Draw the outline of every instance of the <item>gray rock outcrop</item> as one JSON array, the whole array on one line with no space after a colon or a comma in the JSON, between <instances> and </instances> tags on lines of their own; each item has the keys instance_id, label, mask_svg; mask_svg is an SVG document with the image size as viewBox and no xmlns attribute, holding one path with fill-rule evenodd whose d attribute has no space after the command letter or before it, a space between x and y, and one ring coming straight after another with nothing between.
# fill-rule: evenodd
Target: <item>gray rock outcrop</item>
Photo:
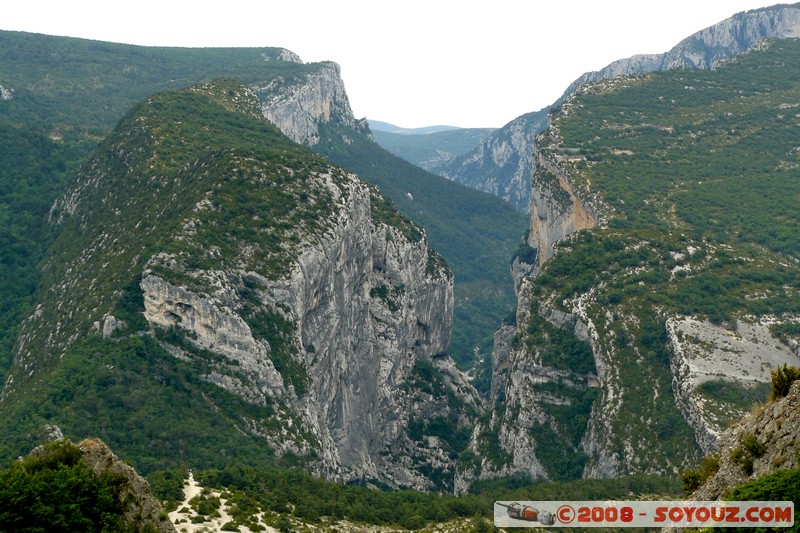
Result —
<instances>
[{"instance_id":1,"label":"gray rock outcrop","mask_svg":"<svg viewBox=\"0 0 800 533\"><path fill-rule=\"evenodd\" d=\"M4 101L8 101L13 99L13 93L14 93L13 89L10 89L4 86L0 85L0 100Z\"/></svg>"},{"instance_id":2,"label":"gray rock outcrop","mask_svg":"<svg viewBox=\"0 0 800 533\"><path fill-rule=\"evenodd\" d=\"M800 366L800 358L769 332L769 321L763 319L750 323L738 321L734 329L727 329L690 317L670 317L666 323L669 345L672 353L671 364L675 396L682 413L691 426L704 453L711 453L719 448L719 434L727 428L726 420L742 418L746 413L744 409L721 401L704 398L697 393L697 387L710 380L728 381L745 385L770 384L771 371L783 365ZM725 419L720 419L720 412L725 414Z\"/></svg>"},{"instance_id":3,"label":"gray rock outcrop","mask_svg":"<svg viewBox=\"0 0 800 533\"><path fill-rule=\"evenodd\" d=\"M495 334L492 358L492 382L488 409L491 415L475 427L469 448L477 461L458 472L455 487L457 492L465 492L473 481L521 474L531 479L555 479L559 473L549 469L540 458L542 447L556 447L578 453L577 444L570 441L565 428L568 422L552 415L552 408L570 408L576 400L588 390L601 387L603 367L598 367L598 374L577 372L570 369L551 367L545 362L539 349L518 342L531 319L531 303L532 299L530 278L524 278L518 292L518 305L515 325L505 325ZM547 321L552 327L568 331L597 350L596 333L592 323L584 316L564 312L547 305L538 305L538 317Z\"/></svg>"},{"instance_id":4,"label":"gray rock outcrop","mask_svg":"<svg viewBox=\"0 0 800 533\"><path fill-rule=\"evenodd\" d=\"M155 497L149 484L134 468L122 460L100 439L86 439L76 444L65 440L60 428L48 425L43 428L45 438L49 441L62 441L58 444L77 449L80 454L80 459L98 478L108 475L114 476L119 491L118 498L121 505L123 527L131 531L155 531L159 533L175 533L174 527L168 518L160 501ZM30 452L30 457L46 457L51 453L46 446L39 446ZM76 501L75 505L82 503Z\"/></svg>"},{"instance_id":5,"label":"gray rock outcrop","mask_svg":"<svg viewBox=\"0 0 800 533\"><path fill-rule=\"evenodd\" d=\"M780 5L741 13L689 36L667 52L660 54L642 54L615 61L600 70L585 73L571 84L564 95L570 94L583 84L624 75L652 72L676 68L714 68L724 61L745 52L765 39L800 38L800 4Z\"/></svg>"},{"instance_id":6,"label":"gray rock outcrop","mask_svg":"<svg viewBox=\"0 0 800 533\"><path fill-rule=\"evenodd\" d=\"M321 68L296 79L290 80L279 78L264 85L255 86L260 101L263 115L294 141L310 147L319 143L322 128L332 121L339 122L341 126L365 132L369 131L366 121L354 118L340 73L340 66L334 62L323 63ZM344 138L344 142L353 142L348 138Z\"/></svg>"},{"instance_id":7,"label":"gray rock outcrop","mask_svg":"<svg viewBox=\"0 0 800 533\"><path fill-rule=\"evenodd\" d=\"M124 504L124 512L123 516L124 524L131 526L138 530L151 527L160 533L175 532L174 526L168 519L160 502L153 494L148 482L143 478L129 465L120 459L100 439L86 439L77 444L84 462L88 465L97 476L109 471L125 480L121 485L120 499Z\"/></svg>"},{"instance_id":8,"label":"gray rock outcrop","mask_svg":"<svg viewBox=\"0 0 800 533\"><path fill-rule=\"evenodd\" d=\"M727 430L720 436L719 459L719 470L704 483L696 492L691 495L691 499L699 501L709 501L722 498L731 489L750 480L756 479L780 469L797 468L800 464L800 381L795 381L790 390L788 395L764 406L756 412L745 418L737 425ZM734 450L742 450L744 438L749 435L763 446L764 453L757 457L752 457L752 470L749 474L742 466L741 460L737 460Z\"/></svg>"}]
</instances>

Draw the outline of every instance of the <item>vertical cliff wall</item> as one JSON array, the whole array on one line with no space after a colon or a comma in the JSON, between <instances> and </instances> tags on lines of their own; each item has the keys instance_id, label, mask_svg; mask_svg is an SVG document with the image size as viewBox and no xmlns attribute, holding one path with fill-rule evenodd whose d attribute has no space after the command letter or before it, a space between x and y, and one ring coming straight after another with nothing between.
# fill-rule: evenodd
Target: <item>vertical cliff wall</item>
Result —
<instances>
[{"instance_id":1,"label":"vertical cliff wall","mask_svg":"<svg viewBox=\"0 0 800 533\"><path fill-rule=\"evenodd\" d=\"M538 268L540 268L553 256L555 244L577 231L594 227L597 223L598 217L591 205L576 194L568 165L562 164L565 158L558 153L560 144L557 139L555 142L544 147L537 146L534 150L534 175L531 188L531 219L528 244L537 251ZM555 130L550 130L547 135L557 137Z\"/></svg>"},{"instance_id":2,"label":"vertical cliff wall","mask_svg":"<svg viewBox=\"0 0 800 533\"><path fill-rule=\"evenodd\" d=\"M473 390L457 371L447 385L465 404L456 405L444 398L427 395L412 384L416 364L428 364L452 373L454 368L447 355L453 306L452 275L438 256L428 247L420 232L411 240L401 229L381 221L372 211L372 201L380 201L376 193L351 174L325 186L337 208L325 225L324 232L296 247L296 257L283 275L271 280L254 271L194 270L191 276L214 284L204 291L189 292L160 278L187 274L170 268L175 258L163 255L152 259L142 281L147 321L160 328L179 327L196 346L221 354L231 363L228 369L208 378L221 386L252 401L266 401L268 396L291 406L290 411L318 443L321 473L337 479L372 479L396 485L432 488L431 483L419 471L420 465L434 461L435 467L453 468L446 461L438 465L440 449L435 442L415 442L407 435L410 421L427 417L432 409L439 415L468 418L475 401ZM252 303L264 312L277 315L291 327L284 341L296 349L292 357L306 376L304 380L282 379L269 358L277 347L255 338L240 310L248 307L241 294L240 279L247 279L257 298ZM249 377L243 380L235 376L243 370ZM303 452L303 446L317 447L308 443L292 451Z\"/></svg>"}]
</instances>

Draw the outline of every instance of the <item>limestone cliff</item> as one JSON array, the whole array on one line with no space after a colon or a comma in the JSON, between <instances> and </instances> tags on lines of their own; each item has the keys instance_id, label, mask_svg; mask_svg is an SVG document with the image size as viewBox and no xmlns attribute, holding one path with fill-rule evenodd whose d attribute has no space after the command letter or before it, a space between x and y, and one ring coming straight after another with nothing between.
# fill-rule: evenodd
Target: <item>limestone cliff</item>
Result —
<instances>
[{"instance_id":1,"label":"limestone cliff","mask_svg":"<svg viewBox=\"0 0 800 533\"><path fill-rule=\"evenodd\" d=\"M437 169L437 173L477 189L496 194L518 208L526 211L531 208L530 182L536 160L532 155L536 137L547 125L546 115L549 109L560 104L582 84L619 76L678 68L713 68L725 60L748 50L764 39L796 37L800 35L800 5L792 4L754 10L738 14L688 37L667 52L660 54L643 54L615 61L600 70L585 73L572 83L555 103L536 112L520 116L498 130L469 154L454 159L450 164Z\"/></svg>"},{"instance_id":2,"label":"limestone cliff","mask_svg":"<svg viewBox=\"0 0 800 533\"><path fill-rule=\"evenodd\" d=\"M572 83L565 94L570 94L582 84L624 75L658 71L676 68L714 68L722 62L746 51L766 39L794 38L800 36L800 4L780 5L741 13L687 37L667 52L660 54L642 54L615 61L598 71L585 73Z\"/></svg>"},{"instance_id":3,"label":"limestone cliff","mask_svg":"<svg viewBox=\"0 0 800 533\"><path fill-rule=\"evenodd\" d=\"M317 65L315 69L304 75L296 76L289 80L280 78L256 86L255 90L259 97L263 114L285 134L296 142L312 147L320 142L320 129L331 122L369 134L369 129L365 120L358 121L354 118L340 73L340 67L335 63L330 62ZM351 139L343 138L344 142L351 142Z\"/></svg>"},{"instance_id":4,"label":"limestone cliff","mask_svg":"<svg viewBox=\"0 0 800 533\"><path fill-rule=\"evenodd\" d=\"M588 191L576 191L571 175L573 171L571 163L582 160L583 156L576 156L564 148L557 127L552 127L540 138L534 149L533 166L534 175L531 185L531 217L528 245L535 249L539 269L553 256L555 244L577 231L594 227L598 223L599 211L599 200L595 199L596 208Z\"/></svg>"},{"instance_id":5,"label":"limestone cliff","mask_svg":"<svg viewBox=\"0 0 800 533\"><path fill-rule=\"evenodd\" d=\"M430 411L458 416L445 399L421 396L410 385L417 362L426 361L455 375L448 385L462 398L474 404L474 394L447 357L453 303L452 276L422 240L409 240L401 230L375 219L371 210L377 194L352 175L347 175L343 191L329 181L334 204L341 206L322 234L298 247L295 261L279 279L268 279L253 271L226 272L215 269L191 272L193 277L207 279L214 292L205 294L174 286L156 274L175 261L166 255L152 258L142 280L146 320L157 327L184 329L194 345L222 355L233 365L208 377L219 385L252 401L267 401L267 395L294 404L292 412L319 443L322 473L337 479L363 478L380 480L396 485L430 488L430 484L407 458L439 453L435 444L415 443L407 436L409 421L427 418ZM289 343L298 347L297 364L307 372L307 383L282 379L269 357L274 347L254 337L244 318L234 310L248 307L237 287L246 278L257 295L257 306L281 315L290 326ZM234 377L243 370L251 378L244 380ZM294 448L271 437L277 447ZM296 453L307 451L308 444L301 444Z\"/></svg>"},{"instance_id":6,"label":"limestone cliff","mask_svg":"<svg viewBox=\"0 0 800 533\"><path fill-rule=\"evenodd\" d=\"M721 386L737 383L747 389L760 388L762 398L766 396L770 381L770 372L784 364L795 365L800 362L796 353L771 334L768 326L775 321L774 317L750 318L750 323L739 319L733 327L728 329L689 317L670 317L666 323L670 349L673 355L671 362L673 377L673 388L682 413L692 427L704 453L711 453L719 449L719 435L732 423L747 414L747 406L734 406L702 393L703 384Z\"/></svg>"},{"instance_id":7,"label":"limestone cliff","mask_svg":"<svg viewBox=\"0 0 800 533\"><path fill-rule=\"evenodd\" d=\"M232 82L220 82L154 96L129 115L54 207L51 219L62 227L61 241L45 267L47 281L39 309L25 322L2 400L20 401L20 390L47 384L48 373L75 343L92 334L120 342L130 335L153 335L170 354L202 370L201 378L255 405L268 406L275 414L266 420L245 412L238 414L237 430L257 437L271 452L305 457L319 473L335 479L368 479L391 485L428 489L450 485L455 457L446 436L427 429L431 419L447 420L453 432L470 423L477 406L475 393L448 356L453 303L453 274L438 254L428 247L424 232L401 216L373 187L288 140L261 117L262 108L255 91ZM142 299L143 311L121 315L120 295Z\"/></svg>"}]
</instances>

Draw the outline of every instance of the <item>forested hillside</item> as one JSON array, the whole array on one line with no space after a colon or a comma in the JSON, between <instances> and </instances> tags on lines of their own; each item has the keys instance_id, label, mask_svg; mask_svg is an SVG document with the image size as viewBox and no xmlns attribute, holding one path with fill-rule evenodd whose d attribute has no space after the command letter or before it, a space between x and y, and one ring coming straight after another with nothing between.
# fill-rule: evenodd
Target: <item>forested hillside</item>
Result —
<instances>
[{"instance_id":1,"label":"forested hillside","mask_svg":"<svg viewBox=\"0 0 800 533\"><path fill-rule=\"evenodd\" d=\"M146 472L185 462L211 468L244 460L253 465L300 464L338 480L369 479L388 486L447 487L477 406L476 395L447 354L453 307L453 271L427 243L423 231L395 210L374 187L290 140L262 115L256 91L235 81L219 81L153 95L134 108L85 163L49 213L58 233L44 260L35 311L21 325L10 373L0 396L0 416L13 422L2 426L1 456L13 457L36 441L39 427L56 424L72 439L98 434Z\"/></svg>"},{"instance_id":2,"label":"forested hillside","mask_svg":"<svg viewBox=\"0 0 800 533\"><path fill-rule=\"evenodd\" d=\"M38 281L38 263L52 239L52 232L47 220L49 209L79 164L133 105L152 93L169 88L185 86L203 80L231 76L251 82L266 77L295 74L317 69L318 65L301 65L289 51L277 48L251 49L207 49L151 48L15 32L0 31L0 85L4 91L0 106L0 151L3 163L0 173L0 219L9 221L0 228L0 255L0 375L5 376L19 322L25 317Z\"/></svg>"},{"instance_id":3,"label":"forested hillside","mask_svg":"<svg viewBox=\"0 0 800 533\"><path fill-rule=\"evenodd\" d=\"M292 141L264 118L263 94L302 86L308 75L331 64L304 65L283 49L212 50L154 49L0 31L0 379L0 457L9 461L33 448L55 424L71 439L98 436L149 477L161 497L173 503L190 467L201 482L225 494L233 517L229 526L326 527L346 518L367 529L373 525L418 529L451 519L457 528L485 529L493 500L677 497L678 475L718 448L722 432L767 397L771 369L800 367L800 39L770 41L712 70L677 70L614 78L582 86L549 115L550 124L535 141L530 229L521 245L528 218L499 200L428 173L378 147L356 120L321 123L312 150ZM72 448L55 446L55 460L27 459L0 472L0 500L9 502L57 471L56 490L71 482L90 488L86 512L111 528L119 526L116 478L92 479ZM740 436L727 456L727 467L760 468L779 456L762 453L754 437ZM767 497L772 483L792 489L797 471L732 489L734 496ZM205 493L190 506L198 523L223 506L218 497ZM482 376L471 381L455 365L469 366L492 349L492 336L505 316ZM520 286L514 315L511 258ZM61 502L32 495L60 512Z\"/></svg>"},{"instance_id":4,"label":"forested hillside","mask_svg":"<svg viewBox=\"0 0 800 533\"><path fill-rule=\"evenodd\" d=\"M24 319L39 280L37 266L51 238L51 231L47 224L47 215L54 199L63 186L73 166L67 148L38 133L0 123L0 241L0 377L4 382L5 370L11 362L11 350L16 338L19 323Z\"/></svg>"}]
</instances>

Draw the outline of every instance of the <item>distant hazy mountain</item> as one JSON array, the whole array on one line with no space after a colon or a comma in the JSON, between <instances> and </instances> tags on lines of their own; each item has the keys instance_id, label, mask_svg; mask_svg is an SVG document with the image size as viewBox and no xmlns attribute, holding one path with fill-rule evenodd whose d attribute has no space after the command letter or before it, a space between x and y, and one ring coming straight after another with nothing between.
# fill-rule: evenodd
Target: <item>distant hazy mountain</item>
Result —
<instances>
[{"instance_id":1,"label":"distant hazy mountain","mask_svg":"<svg viewBox=\"0 0 800 533\"><path fill-rule=\"evenodd\" d=\"M420 128L416 130L402 130L402 132L392 132L373 128L373 139L381 146L390 152L428 171L435 173L439 167L445 166L456 157L470 152L495 131L493 128L474 128L470 129L452 128L446 130L421 133L410 133L415 131L432 130L440 126L433 126L428 128Z\"/></svg>"},{"instance_id":2,"label":"distant hazy mountain","mask_svg":"<svg viewBox=\"0 0 800 533\"><path fill-rule=\"evenodd\" d=\"M439 125L416 128L404 128L390 123L374 120L370 120L368 121L370 128L373 132L377 131L393 133L405 135L422 135L446 131L463 129L455 126Z\"/></svg>"}]
</instances>

